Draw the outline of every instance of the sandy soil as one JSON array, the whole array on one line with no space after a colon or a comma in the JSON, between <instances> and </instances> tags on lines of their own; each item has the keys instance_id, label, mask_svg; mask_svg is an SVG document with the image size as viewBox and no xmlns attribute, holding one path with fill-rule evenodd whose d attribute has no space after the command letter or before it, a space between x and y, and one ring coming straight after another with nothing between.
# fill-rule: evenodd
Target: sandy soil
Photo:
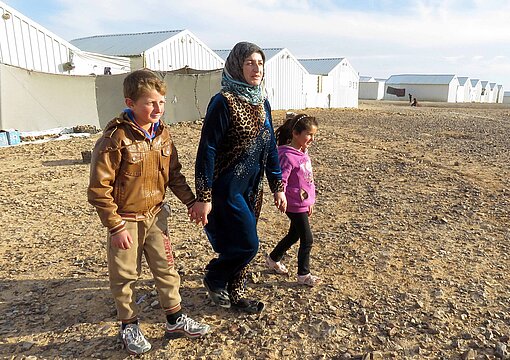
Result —
<instances>
[{"instance_id":1,"label":"sandy soil","mask_svg":"<svg viewBox=\"0 0 510 360\"><path fill-rule=\"evenodd\" d=\"M286 278L265 271L262 255L273 247L289 226L286 218L266 201L259 224L261 250L254 262L250 295L264 300L267 308L261 315L242 315L213 306L201 284L204 266L214 254L201 228L187 221L185 208L169 193L169 201L173 209L170 223L178 270L182 276L183 306L189 315L212 325L212 333L204 339L164 341L161 312L149 272L144 271L138 294L143 311L142 328L154 347L143 359L488 359L509 358L510 314L509 206L510 196L510 108L499 105L466 105L424 104L416 109L399 103L364 102L355 110L307 110L320 119L319 135L311 152L318 192L316 211L311 220L315 241L312 257L312 271L324 278L324 285L311 289L297 286L294 275ZM116 339L118 328L108 287L104 233L94 209L86 201L89 165L82 162L81 151L91 149L98 134L89 137L0 148L0 222L0 357L15 359L119 359L127 357ZM201 124L177 124L171 128L188 179L193 185L193 164ZM296 271L296 249L292 250L284 260L293 275ZM281 123L283 112L274 112L275 124Z\"/></svg>"}]
</instances>

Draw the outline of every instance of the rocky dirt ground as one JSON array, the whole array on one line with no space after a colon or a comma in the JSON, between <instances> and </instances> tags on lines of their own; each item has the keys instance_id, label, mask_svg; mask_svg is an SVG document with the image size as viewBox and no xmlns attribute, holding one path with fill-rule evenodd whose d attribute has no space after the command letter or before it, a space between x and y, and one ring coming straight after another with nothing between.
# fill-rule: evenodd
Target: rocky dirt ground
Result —
<instances>
[{"instance_id":1,"label":"rocky dirt ground","mask_svg":"<svg viewBox=\"0 0 510 360\"><path fill-rule=\"evenodd\" d=\"M266 272L262 257L286 231L288 220L266 201L259 224L261 250L254 262L249 295L264 300L267 308L261 315L244 315L213 307L201 283L205 265L214 254L201 228L187 221L185 208L169 193L169 201L173 209L170 224L177 264L182 277L183 305L189 315L212 325L212 334L200 340L164 340L161 314L150 275L145 269L137 296L143 309L142 328L154 347L144 359L508 359L510 342L510 233L509 229L510 197L510 108L499 105L452 105L423 103L418 109L397 103L364 102L355 110L307 110L320 119L319 135L311 152L318 192L316 211L311 220L315 241L312 258L312 271L324 279L323 285L312 289L297 286L294 275L286 278ZM128 357L115 338L118 330L107 279L104 231L86 197L89 165L82 162L81 151L92 148L97 136L0 148L0 357L8 359L119 359ZM188 180L193 184L193 163L201 125L196 123L172 125L172 130ZM296 270L296 248L283 260L294 274ZM274 112L275 125L281 124L284 112Z\"/></svg>"}]
</instances>

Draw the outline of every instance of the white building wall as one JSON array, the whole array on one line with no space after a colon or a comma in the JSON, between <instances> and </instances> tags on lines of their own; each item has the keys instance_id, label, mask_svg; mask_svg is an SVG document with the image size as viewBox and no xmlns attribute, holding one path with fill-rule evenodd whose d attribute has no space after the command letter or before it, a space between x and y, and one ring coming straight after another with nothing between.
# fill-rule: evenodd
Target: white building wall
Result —
<instances>
[{"instance_id":1,"label":"white building wall","mask_svg":"<svg viewBox=\"0 0 510 360\"><path fill-rule=\"evenodd\" d=\"M69 43L40 26L12 8L0 1L0 13L7 14L0 19L0 62L6 64L20 67L25 69L51 73L64 73L63 64L69 61L70 57L70 49L74 49Z\"/></svg>"},{"instance_id":2,"label":"white building wall","mask_svg":"<svg viewBox=\"0 0 510 360\"><path fill-rule=\"evenodd\" d=\"M325 87L329 101L328 107L333 108L358 108L358 92L359 76L346 59L343 59L341 63L334 68L328 75L325 80Z\"/></svg>"},{"instance_id":3,"label":"white building wall","mask_svg":"<svg viewBox=\"0 0 510 360\"><path fill-rule=\"evenodd\" d=\"M506 104L510 104L510 91L505 91L507 92L503 92L503 98L502 103Z\"/></svg>"},{"instance_id":4,"label":"white building wall","mask_svg":"<svg viewBox=\"0 0 510 360\"><path fill-rule=\"evenodd\" d=\"M421 84L387 84L386 82L385 87L384 100L388 100L409 101L409 93L419 101L429 101L448 102L449 98L449 92L450 86L445 84L443 85ZM406 94L402 97L397 97L396 95L388 94L387 91L388 86L399 89L406 89ZM453 91L453 98L451 102L455 102L456 92L457 91Z\"/></svg>"},{"instance_id":5,"label":"white building wall","mask_svg":"<svg viewBox=\"0 0 510 360\"><path fill-rule=\"evenodd\" d=\"M0 63L19 67L24 69L48 73L77 75L104 74L104 67L110 67L112 74L129 71L129 63L126 58L114 57L108 57L91 53L83 52L65 40L56 35L4 3L0 0L0 13L4 15L0 19Z\"/></svg>"},{"instance_id":6,"label":"white building wall","mask_svg":"<svg viewBox=\"0 0 510 360\"><path fill-rule=\"evenodd\" d=\"M456 100L457 103L461 103L464 102L465 85L459 85L457 89Z\"/></svg>"},{"instance_id":7,"label":"white building wall","mask_svg":"<svg viewBox=\"0 0 510 360\"><path fill-rule=\"evenodd\" d=\"M266 59L265 74L265 86L272 109L277 110L298 109L302 109L306 107L304 87L306 71L292 54L288 50L284 49L270 59Z\"/></svg>"},{"instance_id":8,"label":"white building wall","mask_svg":"<svg viewBox=\"0 0 510 360\"><path fill-rule=\"evenodd\" d=\"M375 100L379 100L383 99L384 95L385 85L384 81L374 80L375 81L363 82L360 81L358 85L359 87L359 92L358 99Z\"/></svg>"},{"instance_id":9,"label":"white building wall","mask_svg":"<svg viewBox=\"0 0 510 360\"><path fill-rule=\"evenodd\" d=\"M325 76L320 75L308 74L308 73L304 75L304 84L305 104L305 108L327 108L329 103L328 94L324 92L324 80Z\"/></svg>"},{"instance_id":10,"label":"white building wall","mask_svg":"<svg viewBox=\"0 0 510 360\"><path fill-rule=\"evenodd\" d=\"M464 87L464 102L470 102L471 87L471 83L469 79L468 79L465 84Z\"/></svg>"},{"instance_id":11,"label":"white building wall","mask_svg":"<svg viewBox=\"0 0 510 360\"><path fill-rule=\"evenodd\" d=\"M457 88L459 87L459 83L457 77L455 77L450 83L448 87L447 102L452 102L452 103L456 102L457 98Z\"/></svg>"},{"instance_id":12,"label":"white building wall","mask_svg":"<svg viewBox=\"0 0 510 360\"><path fill-rule=\"evenodd\" d=\"M497 87L496 83L489 83L489 89L490 89L488 102L491 103L496 103L497 101Z\"/></svg>"},{"instance_id":13,"label":"white building wall","mask_svg":"<svg viewBox=\"0 0 510 360\"><path fill-rule=\"evenodd\" d=\"M459 85L457 89L457 97L456 101L459 103L468 102L470 101L471 86L471 82L469 78L464 82L462 86L459 81Z\"/></svg>"},{"instance_id":14,"label":"white building wall","mask_svg":"<svg viewBox=\"0 0 510 360\"><path fill-rule=\"evenodd\" d=\"M224 61L213 51L192 34L188 31L183 31L177 35L158 45L145 51L145 66L153 70L164 71L170 71L179 69L187 66L188 67L199 70L211 70L223 68Z\"/></svg>"},{"instance_id":15,"label":"white building wall","mask_svg":"<svg viewBox=\"0 0 510 360\"><path fill-rule=\"evenodd\" d=\"M477 81L475 86L471 85L470 92L470 102L474 102L477 103L481 102L481 85L480 81Z\"/></svg>"},{"instance_id":16,"label":"white building wall","mask_svg":"<svg viewBox=\"0 0 510 360\"><path fill-rule=\"evenodd\" d=\"M481 84L481 89L480 102L483 103L489 103L490 89L488 81L482 81Z\"/></svg>"},{"instance_id":17,"label":"white building wall","mask_svg":"<svg viewBox=\"0 0 510 360\"><path fill-rule=\"evenodd\" d=\"M503 85L497 85L498 90L497 103L502 103L503 101L504 94L504 90Z\"/></svg>"}]
</instances>

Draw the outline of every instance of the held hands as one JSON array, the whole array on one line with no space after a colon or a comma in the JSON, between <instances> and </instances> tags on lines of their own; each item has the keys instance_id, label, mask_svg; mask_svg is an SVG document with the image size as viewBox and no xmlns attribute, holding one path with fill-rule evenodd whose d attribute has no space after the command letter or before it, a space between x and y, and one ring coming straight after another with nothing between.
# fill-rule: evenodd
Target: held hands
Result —
<instances>
[{"instance_id":1,"label":"held hands","mask_svg":"<svg viewBox=\"0 0 510 360\"><path fill-rule=\"evenodd\" d=\"M279 211L283 213L286 211L287 203L286 197L284 192L278 192L274 193L274 203L276 207Z\"/></svg>"},{"instance_id":2,"label":"held hands","mask_svg":"<svg viewBox=\"0 0 510 360\"><path fill-rule=\"evenodd\" d=\"M208 222L207 216L210 212L212 208L212 206L211 202L195 202L193 206L192 207L188 209L188 215L190 219L190 221L195 221L196 224L202 223L204 227Z\"/></svg>"},{"instance_id":3,"label":"held hands","mask_svg":"<svg viewBox=\"0 0 510 360\"><path fill-rule=\"evenodd\" d=\"M126 250L130 248L133 243L133 240L131 236L127 230L123 230L116 234L111 236L111 245L120 249Z\"/></svg>"}]
</instances>

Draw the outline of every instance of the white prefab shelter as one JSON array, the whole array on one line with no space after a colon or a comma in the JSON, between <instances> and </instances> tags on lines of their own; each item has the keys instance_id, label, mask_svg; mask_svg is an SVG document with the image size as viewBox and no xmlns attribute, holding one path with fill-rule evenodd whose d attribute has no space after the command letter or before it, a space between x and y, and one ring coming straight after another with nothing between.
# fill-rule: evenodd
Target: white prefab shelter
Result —
<instances>
[{"instance_id":1,"label":"white prefab shelter","mask_svg":"<svg viewBox=\"0 0 510 360\"><path fill-rule=\"evenodd\" d=\"M503 85L497 85L498 92L497 99L496 103L502 103L503 101L504 96L504 92Z\"/></svg>"},{"instance_id":2,"label":"white prefab shelter","mask_svg":"<svg viewBox=\"0 0 510 360\"><path fill-rule=\"evenodd\" d=\"M478 103L481 102L481 94L482 88L481 81L478 79L470 79L471 86L470 95L470 101Z\"/></svg>"},{"instance_id":3,"label":"white prefab shelter","mask_svg":"<svg viewBox=\"0 0 510 360\"><path fill-rule=\"evenodd\" d=\"M481 103L485 103L489 102L490 90L489 85L489 81L481 81L481 94L480 101Z\"/></svg>"},{"instance_id":4,"label":"white prefab shelter","mask_svg":"<svg viewBox=\"0 0 510 360\"><path fill-rule=\"evenodd\" d=\"M372 100L381 100L384 96L384 91L385 79L377 79L373 77L365 76L360 76L359 81L359 96L358 94L359 99Z\"/></svg>"},{"instance_id":5,"label":"white prefab shelter","mask_svg":"<svg viewBox=\"0 0 510 360\"><path fill-rule=\"evenodd\" d=\"M386 82L384 100L398 100L409 101L409 95L420 101L455 102L457 98L457 90L459 83L456 75L413 74L403 74L390 76Z\"/></svg>"},{"instance_id":6,"label":"white prefab shelter","mask_svg":"<svg viewBox=\"0 0 510 360\"><path fill-rule=\"evenodd\" d=\"M212 50L188 30L165 31L107 35L99 35L71 40L71 43L82 50L113 56L119 56L128 57L131 61L131 69L147 68L158 71L171 71L187 67L198 70L212 70L222 68L224 61Z\"/></svg>"},{"instance_id":7,"label":"white prefab shelter","mask_svg":"<svg viewBox=\"0 0 510 360\"><path fill-rule=\"evenodd\" d=\"M469 77L458 77L459 85L457 89L457 97L456 101L460 103L465 102L470 102L471 87L471 83Z\"/></svg>"},{"instance_id":8,"label":"white prefab shelter","mask_svg":"<svg viewBox=\"0 0 510 360\"><path fill-rule=\"evenodd\" d=\"M503 94L503 98L502 103L506 104L510 104L510 91L504 91Z\"/></svg>"},{"instance_id":9,"label":"white prefab shelter","mask_svg":"<svg viewBox=\"0 0 510 360\"><path fill-rule=\"evenodd\" d=\"M263 50L266 56L265 74L265 86L272 108L281 110L290 109L302 109L306 107L306 103L304 91L304 82L307 74L306 70L289 50L285 48L267 48Z\"/></svg>"},{"instance_id":10,"label":"white prefab shelter","mask_svg":"<svg viewBox=\"0 0 510 360\"><path fill-rule=\"evenodd\" d=\"M497 101L497 84L493 82L490 82L489 85L489 97L488 102L491 103L496 103Z\"/></svg>"},{"instance_id":11,"label":"white prefab shelter","mask_svg":"<svg viewBox=\"0 0 510 360\"><path fill-rule=\"evenodd\" d=\"M272 109L277 110L300 109L305 108L304 81L307 72L301 64L289 50L285 48L263 48L266 60L265 65L264 86L266 90ZM226 60L231 50L214 50L222 59Z\"/></svg>"},{"instance_id":12,"label":"white prefab shelter","mask_svg":"<svg viewBox=\"0 0 510 360\"><path fill-rule=\"evenodd\" d=\"M121 73L130 71L129 60L125 58L101 55L89 52L83 52L73 45L43 27L4 3L0 0L0 12L3 16L0 20L0 63L19 67L24 69L48 73L80 75L112 73Z\"/></svg>"},{"instance_id":13,"label":"white prefab shelter","mask_svg":"<svg viewBox=\"0 0 510 360\"><path fill-rule=\"evenodd\" d=\"M321 59L299 59L299 61L307 71L308 75L305 83L306 103L306 107L333 108L358 108L359 75L346 58L323 58Z\"/></svg>"}]
</instances>

